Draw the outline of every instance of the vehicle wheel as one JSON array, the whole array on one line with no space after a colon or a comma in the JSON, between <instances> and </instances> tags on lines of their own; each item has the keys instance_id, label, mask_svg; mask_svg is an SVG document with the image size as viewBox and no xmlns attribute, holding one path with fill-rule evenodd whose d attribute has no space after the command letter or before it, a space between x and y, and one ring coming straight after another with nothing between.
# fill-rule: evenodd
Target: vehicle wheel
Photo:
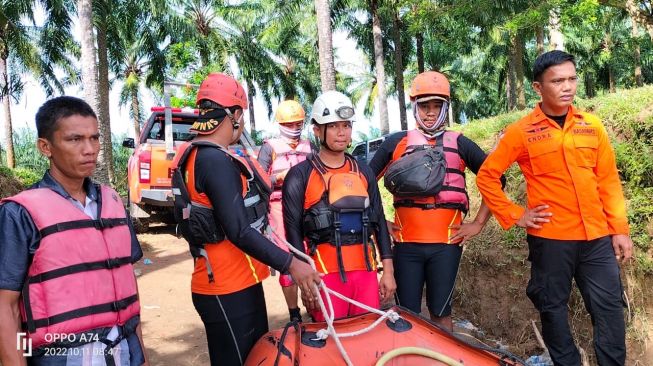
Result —
<instances>
[{"instance_id":1,"label":"vehicle wheel","mask_svg":"<svg viewBox=\"0 0 653 366\"><path fill-rule=\"evenodd\" d=\"M127 195L127 206L129 211L129 215L132 222L133 227L137 234L140 233L145 233L149 231L149 227L150 221L148 218L142 218L132 217L132 213L135 209L131 206L136 204L131 202L130 197L130 193L128 190Z\"/></svg>"},{"instance_id":2,"label":"vehicle wheel","mask_svg":"<svg viewBox=\"0 0 653 366\"><path fill-rule=\"evenodd\" d=\"M136 218L132 217L132 222L134 229L135 230L137 234L146 233L149 231L150 227L149 228L150 221L149 219L143 218Z\"/></svg>"}]
</instances>

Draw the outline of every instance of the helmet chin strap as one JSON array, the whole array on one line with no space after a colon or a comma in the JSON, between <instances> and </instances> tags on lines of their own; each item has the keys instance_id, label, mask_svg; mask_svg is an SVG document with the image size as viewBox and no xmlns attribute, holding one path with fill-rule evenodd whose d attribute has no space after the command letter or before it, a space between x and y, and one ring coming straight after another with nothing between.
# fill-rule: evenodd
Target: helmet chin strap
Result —
<instances>
[{"instance_id":1,"label":"helmet chin strap","mask_svg":"<svg viewBox=\"0 0 653 366\"><path fill-rule=\"evenodd\" d=\"M326 141L326 124L325 126L323 135L323 139L320 139L321 145L322 146L326 148L328 150L334 152L334 150L329 147Z\"/></svg>"}]
</instances>

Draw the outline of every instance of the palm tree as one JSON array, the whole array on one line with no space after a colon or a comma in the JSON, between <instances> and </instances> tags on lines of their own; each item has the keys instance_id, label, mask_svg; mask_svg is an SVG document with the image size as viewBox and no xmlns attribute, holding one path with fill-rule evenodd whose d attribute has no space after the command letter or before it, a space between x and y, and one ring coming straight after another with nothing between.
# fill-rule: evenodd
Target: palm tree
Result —
<instances>
[{"instance_id":1,"label":"palm tree","mask_svg":"<svg viewBox=\"0 0 653 366\"><path fill-rule=\"evenodd\" d=\"M123 80L123 86L120 92L119 104L123 106L129 104L130 108L130 115L133 121L136 142L139 138L142 113L140 90L140 86L163 88L164 74L166 66L165 51L158 46L163 42L164 33L161 27L161 20L154 17L152 12L140 1L124 1L120 7L114 10L114 14L118 14L116 25L114 29L116 42L112 42L109 51L112 61L112 69L117 79Z\"/></svg>"},{"instance_id":2,"label":"palm tree","mask_svg":"<svg viewBox=\"0 0 653 366\"><path fill-rule=\"evenodd\" d=\"M5 117L5 127L7 166L13 168L15 164L10 98L17 99L22 91L22 83L19 74L26 70L35 76L49 96L56 90L63 93L63 87L55 75L55 66L70 63L66 57L67 45L67 35L70 30L70 21L67 10L62 3L45 1L41 2L45 9L45 20L43 26L37 28L33 10L36 4L35 0L0 0L0 99L2 100ZM22 23L23 17L33 24L29 26Z\"/></svg>"},{"instance_id":3,"label":"palm tree","mask_svg":"<svg viewBox=\"0 0 653 366\"><path fill-rule=\"evenodd\" d=\"M77 0L77 8L81 37L81 77L83 88L84 98L99 115L100 107L100 95L98 75L97 49L95 42L93 20L93 0ZM111 150L111 137L110 126L102 123L106 121L99 120L100 126L99 126L101 146L100 152L98 158L98 165L94 176L97 181L106 184L110 184Z\"/></svg>"},{"instance_id":4,"label":"palm tree","mask_svg":"<svg viewBox=\"0 0 653 366\"><path fill-rule=\"evenodd\" d=\"M397 94L400 116L400 124L402 130L407 130L407 120L404 86L404 72L403 49L404 48L401 35L402 33L402 22L400 18L399 11L396 4L392 4L393 41L394 45L395 65L395 86L397 90Z\"/></svg>"},{"instance_id":5,"label":"palm tree","mask_svg":"<svg viewBox=\"0 0 653 366\"><path fill-rule=\"evenodd\" d=\"M389 133L389 126L386 88L385 77L384 54L383 49L381 25L378 12L378 0L369 0L368 4L372 21L372 28L374 48L375 67L377 80L379 112L380 125L382 134L386 134Z\"/></svg>"},{"instance_id":6,"label":"palm tree","mask_svg":"<svg viewBox=\"0 0 653 366\"><path fill-rule=\"evenodd\" d=\"M321 77L322 91L335 90L336 86L336 73L334 63L332 40L331 13L329 2L329 0L315 0L315 8L317 16L317 24L319 53L320 75Z\"/></svg>"}]
</instances>

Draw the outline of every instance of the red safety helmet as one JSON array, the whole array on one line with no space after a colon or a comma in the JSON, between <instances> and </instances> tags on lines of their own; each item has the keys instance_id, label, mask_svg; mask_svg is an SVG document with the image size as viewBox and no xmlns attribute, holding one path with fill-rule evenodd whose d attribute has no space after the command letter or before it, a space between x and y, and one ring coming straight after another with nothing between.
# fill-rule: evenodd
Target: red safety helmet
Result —
<instances>
[{"instance_id":1,"label":"red safety helmet","mask_svg":"<svg viewBox=\"0 0 653 366\"><path fill-rule=\"evenodd\" d=\"M211 73L202 81L197 94L196 102L199 106L199 102L203 100L210 100L226 108L237 106L243 109L247 109L248 105L247 95L244 89L239 82L232 77L222 73Z\"/></svg>"}]
</instances>

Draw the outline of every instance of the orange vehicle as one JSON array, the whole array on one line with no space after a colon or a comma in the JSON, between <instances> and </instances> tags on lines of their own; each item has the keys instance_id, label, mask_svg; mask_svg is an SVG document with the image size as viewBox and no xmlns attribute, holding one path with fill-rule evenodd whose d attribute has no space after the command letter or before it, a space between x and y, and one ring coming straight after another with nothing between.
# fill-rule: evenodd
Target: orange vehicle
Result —
<instances>
[{"instance_id":1,"label":"orange vehicle","mask_svg":"<svg viewBox=\"0 0 653 366\"><path fill-rule=\"evenodd\" d=\"M172 118L168 124L165 120L165 107L152 107L150 116L143 126L140 137L137 142L132 138L125 138L122 146L135 149L128 162L128 204L130 215L137 225L137 230L146 230L149 224L154 221L174 223L172 209L174 204L171 185L172 167L172 162L177 150L180 145L194 137L196 134L188 131L198 116L198 111L192 109L170 108ZM244 132L241 138L242 144L250 148L254 145L248 134ZM231 149L238 149L237 145Z\"/></svg>"},{"instance_id":2,"label":"orange vehicle","mask_svg":"<svg viewBox=\"0 0 653 366\"><path fill-rule=\"evenodd\" d=\"M183 110L179 108L171 108L172 117L170 143L166 144L165 107L152 107L150 116L144 125L139 139L136 144L133 138L126 138L123 142L123 146L135 149L128 162L128 204L131 217L139 221L139 226L147 227L148 223L154 220L161 220L165 222L168 218L172 219L173 198L171 188L171 164L178 146L194 137L194 134L189 132L190 126L194 123L198 116L197 110Z\"/></svg>"}]
</instances>

